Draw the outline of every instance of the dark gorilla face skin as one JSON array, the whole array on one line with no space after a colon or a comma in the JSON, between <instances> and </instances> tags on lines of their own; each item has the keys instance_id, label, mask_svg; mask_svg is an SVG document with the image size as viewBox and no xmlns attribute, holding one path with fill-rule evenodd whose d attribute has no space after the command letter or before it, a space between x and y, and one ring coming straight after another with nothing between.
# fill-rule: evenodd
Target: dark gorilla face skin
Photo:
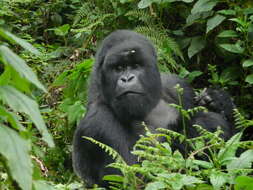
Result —
<instances>
[{"instance_id":1,"label":"dark gorilla face skin","mask_svg":"<svg viewBox=\"0 0 253 190\"><path fill-rule=\"evenodd\" d=\"M115 46L106 54L101 67L101 74L102 92L106 102L111 108L118 119L122 122L130 122L134 120L143 120L145 117L158 102L161 95L161 82L160 75L156 63L155 55L147 56L145 52L149 52L152 53L153 48L151 45L143 47L133 39L128 39L128 44L121 43ZM148 44L147 39L143 39Z\"/></svg>"}]
</instances>

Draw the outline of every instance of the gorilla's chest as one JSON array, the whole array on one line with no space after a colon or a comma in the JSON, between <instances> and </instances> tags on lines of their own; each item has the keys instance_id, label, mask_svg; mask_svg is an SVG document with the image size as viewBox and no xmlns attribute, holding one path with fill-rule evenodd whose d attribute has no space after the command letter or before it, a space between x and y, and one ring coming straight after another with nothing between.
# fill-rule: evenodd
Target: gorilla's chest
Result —
<instances>
[{"instance_id":1,"label":"gorilla's chest","mask_svg":"<svg viewBox=\"0 0 253 190\"><path fill-rule=\"evenodd\" d=\"M145 119L145 122L150 129L150 130L154 132L156 128L163 128L170 129L172 130L174 125L175 126L178 123L179 119L179 114L177 110L173 107L171 106L162 99L159 102L153 110L149 113Z\"/></svg>"}]
</instances>

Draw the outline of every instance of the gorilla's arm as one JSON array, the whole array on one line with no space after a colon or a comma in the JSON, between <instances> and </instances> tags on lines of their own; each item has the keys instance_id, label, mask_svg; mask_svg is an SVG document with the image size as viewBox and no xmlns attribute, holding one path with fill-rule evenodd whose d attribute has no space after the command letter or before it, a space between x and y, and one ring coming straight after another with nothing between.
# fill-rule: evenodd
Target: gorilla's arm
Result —
<instances>
[{"instance_id":1,"label":"gorilla's arm","mask_svg":"<svg viewBox=\"0 0 253 190\"><path fill-rule=\"evenodd\" d=\"M83 136L88 136L111 147L120 153L127 163L132 164L136 161L135 157L130 153L130 149L133 145L136 140L133 135L130 134L125 131L105 105L91 104L85 117L81 122L75 132L73 143L73 166L75 171L89 186L96 183L103 186L107 183L101 180L104 175L120 173L115 169L106 166L113 161L111 157L103 150L97 145L83 138Z\"/></svg>"}]
</instances>

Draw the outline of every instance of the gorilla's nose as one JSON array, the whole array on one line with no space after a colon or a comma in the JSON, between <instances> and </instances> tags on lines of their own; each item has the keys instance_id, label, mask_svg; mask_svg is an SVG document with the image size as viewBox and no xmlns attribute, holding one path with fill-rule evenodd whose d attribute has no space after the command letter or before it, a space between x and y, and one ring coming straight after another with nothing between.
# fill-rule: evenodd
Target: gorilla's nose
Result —
<instances>
[{"instance_id":1,"label":"gorilla's nose","mask_svg":"<svg viewBox=\"0 0 253 190\"><path fill-rule=\"evenodd\" d=\"M122 87L130 86L135 84L137 80L136 76L133 74L127 74L129 75L125 75L120 77L118 85Z\"/></svg>"}]
</instances>

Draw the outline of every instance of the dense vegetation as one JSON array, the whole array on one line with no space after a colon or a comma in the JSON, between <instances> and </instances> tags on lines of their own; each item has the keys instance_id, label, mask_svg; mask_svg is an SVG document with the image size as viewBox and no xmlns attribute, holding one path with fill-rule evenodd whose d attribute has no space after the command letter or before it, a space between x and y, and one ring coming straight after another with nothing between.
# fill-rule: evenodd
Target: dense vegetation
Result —
<instances>
[{"instance_id":1,"label":"dense vegetation","mask_svg":"<svg viewBox=\"0 0 253 190\"><path fill-rule=\"evenodd\" d=\"M196 126L203 136L193 139L187 139L184 135L164 130L155 135L147 130L147 134L135 146L134 154L138 155L143 162L139 165L127 166L118 154L108 147L91 139L90 140L102 147L117 160L113 167L121 169L123 176L106 176L114 185L114 189L220 189L253 189L252 167L253 157L253 7L252 0L89 0L0 0L0 7L0 186L1 190L17 189L28 190L63 189L67 190L81 188L81 183L72 171L71 160L71 143L74 129L86 111L86 102L87 84L97 45L107 34L117 29L131 29L146 35L157 47L160 71L176 73L189 81L197 91L209 86L223 88L231 94L237 107L235 117L238 133L227 142L219 138L219 130L213 134L203 130L200 126ZM193 148L192 154L184 156L177 151L171 151L170 142L175 138L185 142ZM187 119L195 110L182 110L179 104L177 107ZM160 143L156 139L163 135L169 142ZM208 159L198 160L199 156L208 154Z\"/></svg>"}]
</instances>

